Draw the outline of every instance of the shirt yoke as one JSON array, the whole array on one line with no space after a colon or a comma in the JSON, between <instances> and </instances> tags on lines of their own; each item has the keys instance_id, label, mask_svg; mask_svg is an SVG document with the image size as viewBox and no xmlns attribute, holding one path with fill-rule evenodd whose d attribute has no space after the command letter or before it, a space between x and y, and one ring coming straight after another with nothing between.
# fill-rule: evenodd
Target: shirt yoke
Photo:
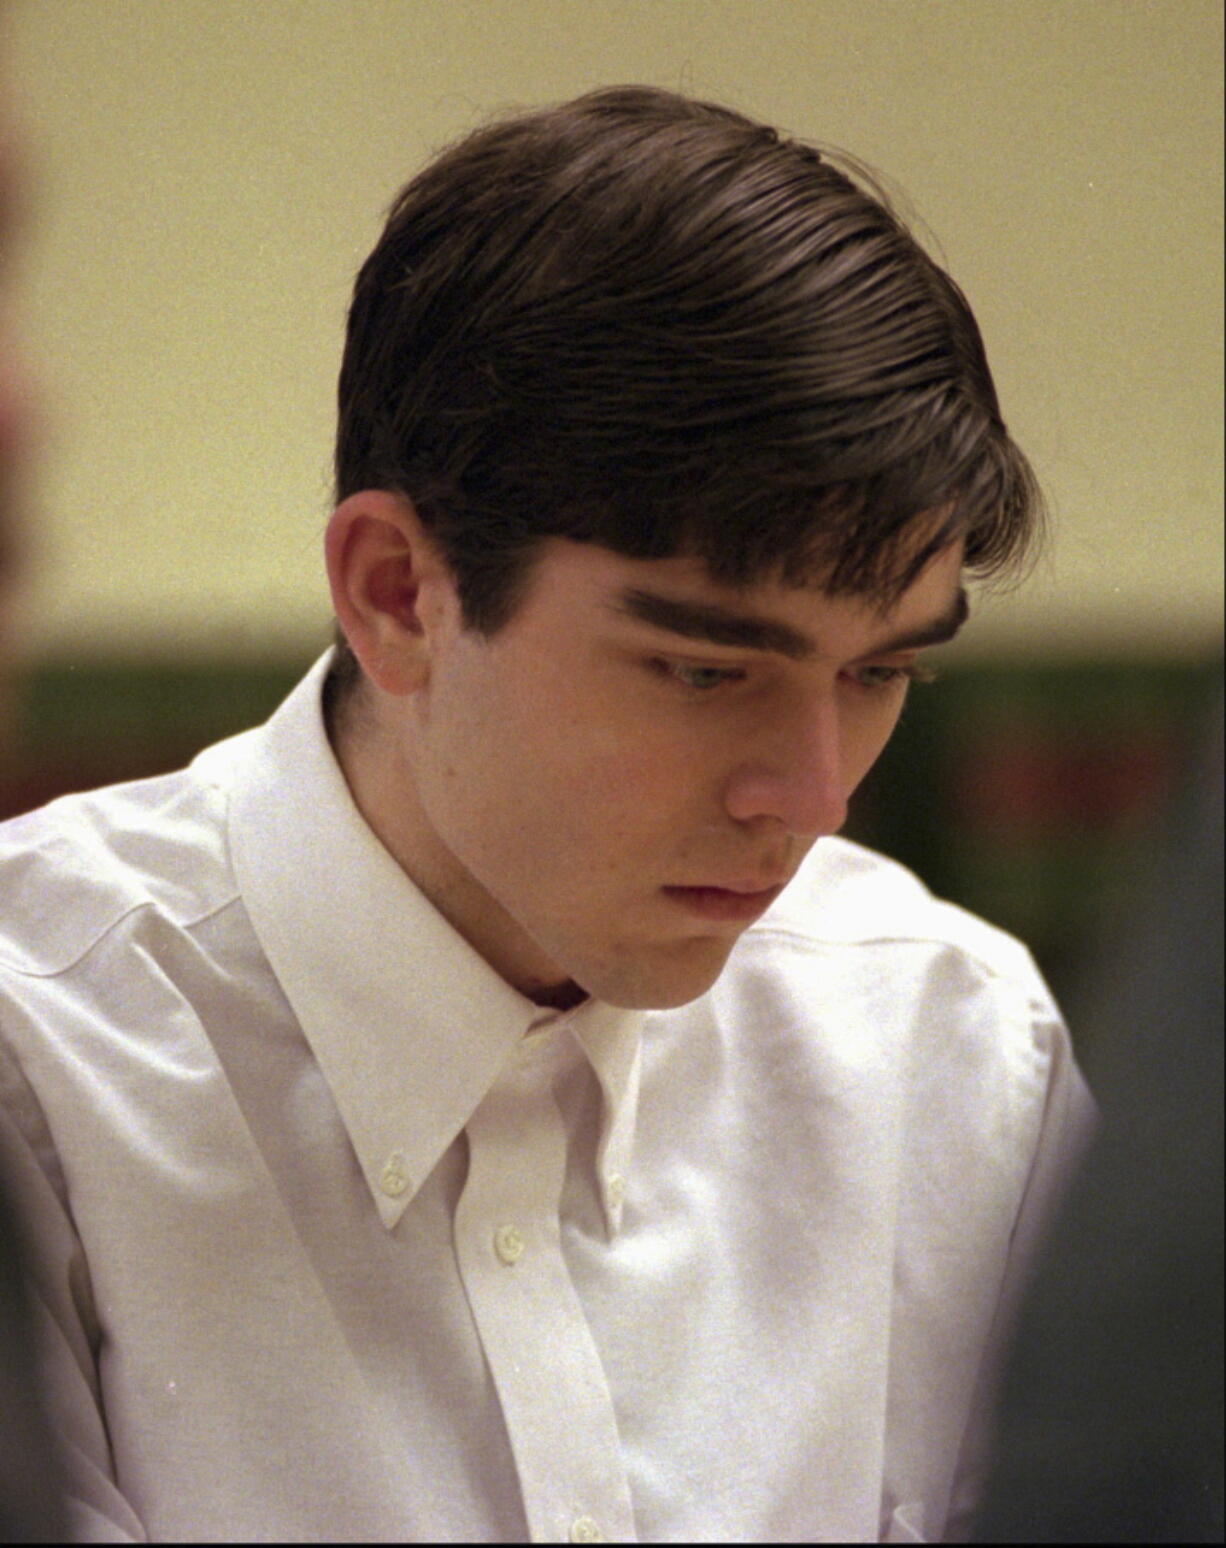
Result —
<instances>
[{"instance_id":1,"label":"shirt yoke","mask_svg":"<svg viewBox=\"0 0 1226 1548\"><path fill-rule=\"evenodd\" d=\"M839 836L820 839L787 890L746 934L790 938L797 944L874 946L889 942L921 944L953 949L970 958L990 976L1031 983L1038 975L1030 951L1018 939L957 905L935 897L919 877L898 862Z\"/></svg>"},{"instance_id":2,"label":"shirt yoke","mask_svg":"<svg viewBox=\"0 0 1226 1548\"><path fill-rule=\"evenodd\" d=\"M74 966L126 917L141 908L153 909L178 929L187 929L234 901L238 894L229 861L226 834L226 790L188 770L60 798L41 809L0 824L0 893L6 902L0 921L0 968L38 977L54 976Z\"/></svg>"}]
</instances>

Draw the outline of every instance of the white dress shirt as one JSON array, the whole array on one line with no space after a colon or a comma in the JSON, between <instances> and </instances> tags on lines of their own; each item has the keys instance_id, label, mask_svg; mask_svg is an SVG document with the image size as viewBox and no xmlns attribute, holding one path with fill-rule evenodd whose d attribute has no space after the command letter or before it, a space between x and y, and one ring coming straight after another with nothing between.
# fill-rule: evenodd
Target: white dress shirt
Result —
<instances>
[{"instance_id":1,"label":"white dress shirt","mask_svg":"<svg viewBox=\"0 0 1226 1548\"><path fill-rule=\"evenodd\" d=\"M566 1013L539 1009L499 978L425 900L360 818L326 740L319 703L325 657L265 726L204 751L185 772L61 800L0 827L0 1082L5 1185L28 1224L51 1406L66 1447L81 1540L922 1541L953 1532L973 1501L997 1347L1037 1237L1086 1132L1090 1105L1057 1013L1023 946L928 892L898 865L839 839L822 840L775 906L743 935L714 989L680 1010L632 1013L590 1001Z\"/></svg>"}]
</instances>

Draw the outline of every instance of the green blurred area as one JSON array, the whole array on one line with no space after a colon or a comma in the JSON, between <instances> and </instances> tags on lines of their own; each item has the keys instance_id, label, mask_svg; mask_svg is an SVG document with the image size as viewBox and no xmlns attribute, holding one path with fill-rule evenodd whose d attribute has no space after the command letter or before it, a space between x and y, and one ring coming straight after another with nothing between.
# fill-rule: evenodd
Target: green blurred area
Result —
<instances>
[{"instance_id":1,"label":"green blurred area","mask_svg":"<svg viewBox=\"0 0 1226 1548\"><path fill-rule=\"evenodd\" d=\"M1029 944L1059 999L1073 999L1087 963L1142 897L1153 856L1166 836L1192 772L1203 762L1213 720L1222 698L1222 664L1215 659L1193 662L1127 660L956 665L913 693L893 741L855 799L847 834L910 865L935 891L1015 933ZM0 816L12 815L63 793L180 767L203 746L266 719L310 663L306 658L247 662L45 661L27 673L18 687L14 730L0 768Z\"/></svg>"},{"instance_id":2,"label":"green blurred area","mask_svg":"<svg viewBox=\"0 0 1226 1548\"><path fill-rule=\"evenodd\" d=\"M1157 858L1206 764L1222 698L1221 660L1193 662L1128 660L965 666L943 672L940 681L913 694L893 740L856 799L847 833L909 864L936 891L1026 940L1061 1001L1075 1000L1080 980L1093 959L1143 899Z\"/></svg>"}]
</instances>

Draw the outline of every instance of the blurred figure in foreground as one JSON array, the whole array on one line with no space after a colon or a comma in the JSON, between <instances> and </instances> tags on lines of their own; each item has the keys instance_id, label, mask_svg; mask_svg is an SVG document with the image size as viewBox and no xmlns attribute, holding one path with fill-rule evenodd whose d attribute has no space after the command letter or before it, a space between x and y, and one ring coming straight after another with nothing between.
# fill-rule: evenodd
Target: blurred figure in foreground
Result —
<instances>
[{"instance_id":1,"label":"blurred figure in foreground","mask_svg":"<svg viewBox=\"0 0 1226 1548\"><path fill-rule=\"evenodd\" d=\"M18 1270L20 1244L6 1200L4 1173L0 1173L0 1542L64 1541L66 1521L51 1434L44 1416L36 1374L34 1313ZM19 483L29 417L28 396L22 381L19 357L7 325L9 279L18 182L15 141L4 106L3 87L0 83L0 738L7 734L6 693L11 621L21 549Z\"/></svg>"},{"instance_id":2,"label":"blurred figure in foreground","mask_svg":"<svg viewBox=\"0 0 1226 1548\"><path fill-rule=\"evenodd\" d=\"M1223 1542L1223 894L1222 721L1220 715L1191 800L1175 822L1147 903L1102 963L1080 1022L1100 1060L1086 1063L1105 1117L1102 1136L1067 1207L1024 1315L1006 1386L999 1465L976 1535L981 1542Z\"/></svg>"},{"instance_id":3,"label":"blurred figure in foreground","mask_svg":"<svg viewBox=\"0 0 1226 1548\"><path fill-rule=\"evenodd\" d=\"M19 354L11 337L9 287L18 185L15 139L4 104L3 85L0 81L0 684L8 655L10 618L18 570L19 533L17 488L28 419L26 395L21 382Z\"/></svg>"}]
</instances>

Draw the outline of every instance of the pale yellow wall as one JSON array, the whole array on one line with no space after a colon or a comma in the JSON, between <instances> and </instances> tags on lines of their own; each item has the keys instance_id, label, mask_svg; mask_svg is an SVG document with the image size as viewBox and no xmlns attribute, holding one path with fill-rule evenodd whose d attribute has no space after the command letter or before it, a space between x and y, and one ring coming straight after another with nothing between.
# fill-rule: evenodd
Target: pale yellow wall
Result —
<instances>
[{"instance_id":1,"label":"pale yellow wall","mask_svg":"<svg viewBox=\"0 0 1226 1548\"><path fill-rule=\"evenodd\" d=\"M1058 523L1052 555L1020 595L985 608L970 649L1202 648L1221 632L1221 10L1203 0L342 0L13 0L7 49L35 156L36 222L26 257L26 320L47 387L52 433L38 488L47 548L29 615L33 647L301 648L323 638L329 614L317 551L327 504L333 389L348 289L391 195L432 150L498 106L556 99L613 80L647 81L720 98L798 133L851 148L902 186L979 313L1007 416L1050 491Z\"/></svg>"}]
</instances>

